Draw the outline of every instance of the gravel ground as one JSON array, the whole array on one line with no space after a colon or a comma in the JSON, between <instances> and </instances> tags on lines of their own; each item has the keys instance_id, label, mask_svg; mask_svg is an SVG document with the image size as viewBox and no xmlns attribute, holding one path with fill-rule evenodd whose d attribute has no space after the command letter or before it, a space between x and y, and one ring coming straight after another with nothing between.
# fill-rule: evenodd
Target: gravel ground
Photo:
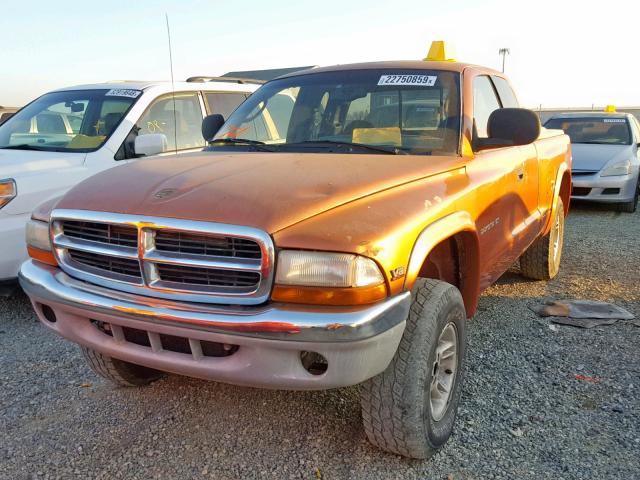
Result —
<instances>
[{"instance_id":1,"label":"gravel ground","mask_svg":"<svg viewBox=\"0 0 640 480\"><path fill-rule=\"evenodd\" d=\"M445 448L430 461L413 461L380 452L368 444L361 427L357 388L320 392L278 392L236 387L173 376L141 389L118 389L97 378L86 366L77 347L46 332L36 321L24 294L0 302L0 478L147 478L323 478L414 478L427 479L548 478L569 479L640 478L640 340L640 328L627 323L585 330L567 326L550 327L549 321L537 318L528 308L546 298L580 298L615 302L640 316L640 214L620 214L593 207L577 207L568 219L563 264L560 275L550 283L525 281L513 270L482 295L479 312L469 326L468 372L455 433ZM576 379L576 375L596 378L596 382Z\"/></svg>"}]
</instances>

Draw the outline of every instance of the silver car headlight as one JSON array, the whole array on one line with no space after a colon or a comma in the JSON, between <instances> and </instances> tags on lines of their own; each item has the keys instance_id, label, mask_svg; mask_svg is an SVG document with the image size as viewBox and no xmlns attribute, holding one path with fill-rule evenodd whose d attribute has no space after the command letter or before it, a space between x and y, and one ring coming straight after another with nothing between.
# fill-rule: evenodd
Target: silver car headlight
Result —
<instances>
[{"instance_id":1,"label":"silver car headlight","mask_svg":"<svg viewBox=\"0 0 640 480\"><path fill-rule=\"evenodd\" d=\"M601 177L616 176L620 176L629 175L631 168L631 162L628 160L624 160L626 161L617 162L605 167L600 174Z\"/></svg>"}]
</instances>

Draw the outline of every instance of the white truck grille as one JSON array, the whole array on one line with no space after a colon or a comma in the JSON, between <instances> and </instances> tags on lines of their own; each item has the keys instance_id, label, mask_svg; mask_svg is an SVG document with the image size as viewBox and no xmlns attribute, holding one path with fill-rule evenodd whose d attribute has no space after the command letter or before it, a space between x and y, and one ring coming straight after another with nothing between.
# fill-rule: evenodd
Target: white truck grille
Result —
<instances>
[{"instance_id":1,"label":"white truck grille","mask_svg":"<svg viewBox=\"0 0 640 480\"><path fill-rule=\"evenodd\" d=\"M200 302L234 304L257 304L266 301L271 290L274 251L272 240L266 232L249 227L183 220L76 210L54 210L51 220L52 240L56 256L62 269L71 276L109 288L150 296Z\"/></svg>"}]
</instances>

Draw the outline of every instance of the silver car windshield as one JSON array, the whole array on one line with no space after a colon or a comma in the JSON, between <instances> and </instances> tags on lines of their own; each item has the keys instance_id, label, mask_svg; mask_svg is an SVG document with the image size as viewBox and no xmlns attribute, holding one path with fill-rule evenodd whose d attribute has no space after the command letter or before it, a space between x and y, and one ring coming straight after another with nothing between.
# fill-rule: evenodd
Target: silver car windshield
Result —
<instances>
[{"instance_id":1,"label":"silver car windshield","mask_svg":"<svg viewBox=\"0 0 640 480\"><path fill-rule=\"evenodd\" d=\"M590 117L552 118L545 123L545 127L551 129L561 129L570 137L571 143L578 144L598 144L627 145L631 145L631 134L627 119L620 117L604 117Z\"/></svg>"},{"instance_id":2,"label":"silver car windshield","mask_svg":"<svg viewBox=\"0 0 640 480\"><path fill-rule=\"evenodd\" d=\"M142 92L138 90L116 89L101 89L97 90L78 90L47 93L25 107L0 126L0 149L16 149L53 151L86 152L98 149L110 136Z\"/></svg>"}]
</instances>

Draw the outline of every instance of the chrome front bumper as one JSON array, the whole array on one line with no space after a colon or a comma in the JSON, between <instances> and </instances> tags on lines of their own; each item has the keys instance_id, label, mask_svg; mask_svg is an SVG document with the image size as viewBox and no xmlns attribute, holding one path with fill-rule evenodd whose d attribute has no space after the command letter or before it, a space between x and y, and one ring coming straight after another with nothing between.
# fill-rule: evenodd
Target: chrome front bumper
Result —
<instances>
[{"instance_id":1,"label":"chrome front bumper","mask_svg":"<svg viewBox=\"0 0 640 480\"><path fill-rule=\"evenodd\" d=\"M274 304L259 307L219 306L168 301L110 290L73 279L57 268L27 260L20 272L20 283L31 299L42 323L63 337L112 357L169 372L237 384L271 388L302 389L322 389L356 384L383 371L392 359L402 336L411 301L410 293L406 292L378 304L362 307L333 307ZM319 353L327 359L328 370L321 375L312 375L302 365L299 354L304 351ZM198 346L199 342L211 342L239 346L234 354L224 357L204 357ZM163 334L187 340L192 348L188 354L164 349L158 339ZM133 343L116 334L122 328L135 329L149 334L150 346ZM117 327L113 335L108 335L94 326L96 320ZM45 315L45 305L55 314L55 323Z\"/></svg>"}]
</instances>

